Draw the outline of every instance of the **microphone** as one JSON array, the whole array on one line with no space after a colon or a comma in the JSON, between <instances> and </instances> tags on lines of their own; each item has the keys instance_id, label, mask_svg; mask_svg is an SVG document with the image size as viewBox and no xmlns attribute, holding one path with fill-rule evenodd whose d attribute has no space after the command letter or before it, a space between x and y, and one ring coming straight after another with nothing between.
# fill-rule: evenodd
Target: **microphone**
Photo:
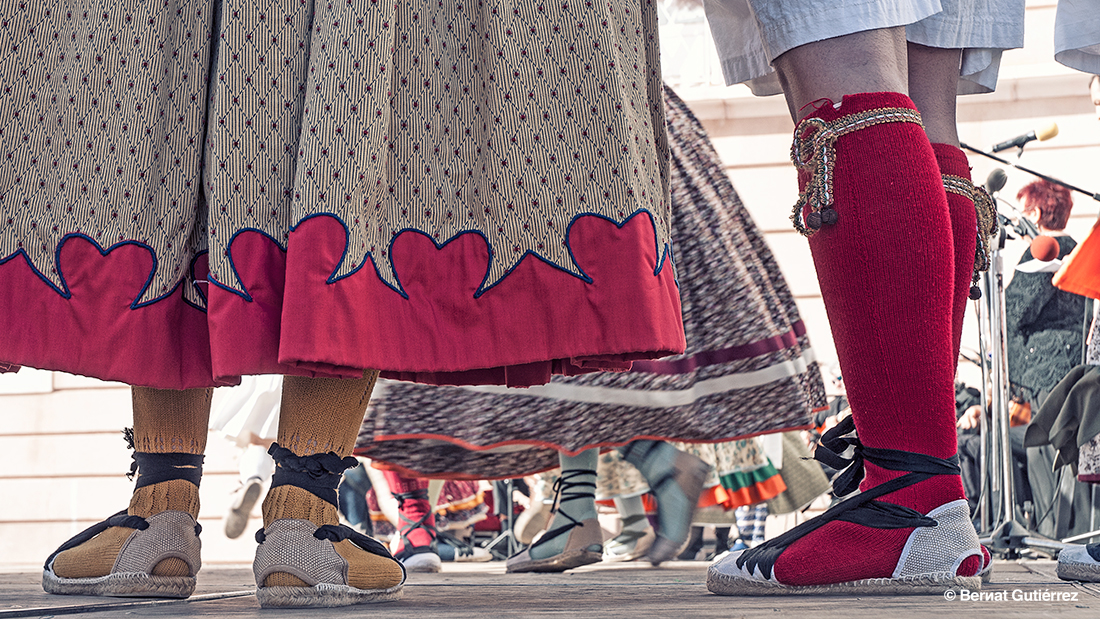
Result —
<instances>
[{"instance_id":1,"label":"microphone","mask_svg":"<svg viewBox=\"0 0 1100 619\"><path fill-rule=\"evenodd\" d=\"M993 194L1001 190L1007 182L1007 176L1004 170L1000 168L995 168L988 174L984 187L989 194Z\"/></svg>"},{"instance_id":2,"label":"microphone","mask_svg":"<svg viewBox=\"0 0 1100 619\"><path fill-rule=\"evenodd\" d=\"M1040 261L1048 262L1057 258L1060 252L1060 248L1057 240L1053 237L1044 235L1040 235L1034 237L1031 241L1030 248L1033 258Z\"/></svg>"},{"instance_id":3,"label":"microphone","mask_svg":"<svg viewBox=\"0 0 1100 619\"><path fill-rule=\"evenodd\" d=\"M1058 135L1058 126L1054 123L1051 123L1041 128L1000 143L993 146L992 152L997 152L1016 147L1022 147L1027 143L1034 140L1044 141Z\"/></svg>"}]
</instances>

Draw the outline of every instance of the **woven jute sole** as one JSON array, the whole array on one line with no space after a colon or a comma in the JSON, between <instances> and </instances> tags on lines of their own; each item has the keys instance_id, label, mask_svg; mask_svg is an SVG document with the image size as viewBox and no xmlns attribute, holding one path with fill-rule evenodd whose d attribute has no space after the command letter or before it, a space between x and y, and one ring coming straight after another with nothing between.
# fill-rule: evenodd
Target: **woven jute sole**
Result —
<instances>
[{"instance_id":1,"label":"woven jute sole","mask_svg":"<svg viewBox=\"0 0 1100 619\"><path fill-rule=\"evenodd\" d=\"M196 586L196 577L170 577L156 576L145 573L116 573L94 578L67 578L59 577L50 570L44 570L42 584L44 590L50 594L127 597L186 598L192 594Z\"/></svg>"},{"instance_id":2,"label":"woven jute sole","mask_svg":"<svg viewBox=\"0 0 1100 619\"><path fill-rule=\"evenodd\" d=\"M1091 564L1059 561L1056 569L1056 573L1059 578L1063 580L1071 580L1089 582L1100 582L1100 567L1095 564Z\"/></svg>"},{"instance_id":3,"label":"woven jute sole","mask_svg":"<svg viewBox=\"0 0 1100 619\"><path fill-rule=\"evenodd\" d=\"M532 560L517 564L507 565L506 573L545 572L560 572L582 566L600 562L602 558L602 552L593 551L585 549L575 549L555 556L540 560Z\"/></svg>"},{"instance_id":4,"label":"woven jute sole","mask_svg":"<svg viewBox=\"0 0 1100 619\"><path fill-rule=\"evenodd\" d=\"M403 591L403 584L382 590L361 590L350 586L325 583L321 583L312 587L291 587L287 586L261 587L257 589L256 597L261 607L266 608L315 607L339 607L360 604L389 602L400 599Z\"/></svg>"},{"instance_id":5,"label":"woven jute sole","mask_svg":"<svg viewBox=\"0 0 1100 619\"><path fill-rule=\"evenodd\" d=\"M866 595L920 595L933 594L942 595L945 591L966 589L977 592L981 587L981 576L961 577L948 574L930 574L899 578L879 578L824 585L806 586L791 586L723 574L710 568L707 578L707 587L710 592L722 595L757 596L807 595L832 595L843 596Z\"/></svg>"}]
</instances>

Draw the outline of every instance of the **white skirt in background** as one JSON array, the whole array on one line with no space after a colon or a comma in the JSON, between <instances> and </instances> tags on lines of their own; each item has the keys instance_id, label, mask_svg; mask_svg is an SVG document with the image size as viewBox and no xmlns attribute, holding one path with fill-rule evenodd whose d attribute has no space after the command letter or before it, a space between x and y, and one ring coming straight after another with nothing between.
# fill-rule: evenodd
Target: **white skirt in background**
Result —
<instances>
[{"instance_id":1,"label":"white skirt in background","mask_svg":"<svg viewBox=\"0 0 1100 619\"><path fill-rule=\"evenodd\" d=\"M1056 14L1054 38L1055 48L1055 60L1064 65L1083 72L1100 75L1100 0L1059 0Z\"/></svg>"},{"instance_id":2,"label":"white skirt in background","mask_svg":"<svg viewBox=\"0 0 1100 619\"><path fill-rule=\"evenodd\" d=\"M219 432L242 448L247 447L252 441L252 435L264 440L276 440L278 435L278 423L281 400L281 390L283 377L279 375L261 375L257 376L243 376L239 386L219 388L224 394L211 414L210 429Z\"/></svg>"},{"instance_id":3,"label":"white skirt in background","mask_svg":"<svg viewBox=\"0 0 1100 619\"><path fill-rule=\"evenodd\" d=\"M727 84L744 83L758 96L780 94L781 88L771 62L785 51L808 43L873 29L904 26L909 42L932 47L963 49L958 94L990 92L996 87L1002 50L1023 47L1025 0L703 0ZM1071 12L1082 22L1100 20L1100 0L1063 1L1059 5L1059 22L1064 23L1061 4L1073 5ZM1072 40L1068 32L1078 32L1077 26L1066 23L1064 41L1087 41L1090 37L1081 35ZM1100 30L1092 28L1093 45ZM1061 55L1081 54L1067 50ZM1094 48L1091 60L1097 62ZM1059 56L1059 61L1074 67Z\"/></svg>"}]
</instances>

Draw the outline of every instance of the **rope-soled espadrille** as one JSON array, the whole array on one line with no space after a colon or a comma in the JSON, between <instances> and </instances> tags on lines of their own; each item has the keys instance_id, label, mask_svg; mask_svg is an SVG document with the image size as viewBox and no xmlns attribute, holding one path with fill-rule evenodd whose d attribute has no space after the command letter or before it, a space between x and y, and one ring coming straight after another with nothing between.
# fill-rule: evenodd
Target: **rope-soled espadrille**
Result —
<instances>
[{"instance_id":1,"label":"rope-soled espadrille","mask_svg":"<svg viewBox=\"0 0 1100 619\"><path fill-rule=\"evenodd\" d=\"M981 575L959 576L956 572L965 558L982 555L971 525L969 534L964 525L969 526L969 507L964 500L950 502L926 515L937 522L936 526L918 528L911 534L893 575L888 578L878 578L811 586L790 586L779 582L771 571L766 576L760 565L754 565L751 571L743 557L749 550L732 553L708 568L707 585L711 592L726 595L786 595L797 594L870 595L940 594L947 590L967 589L980 590L982 580Z\"/></svg>"},{"instance_id":2,"label":"rope-soled espadrille","mask_svg":"<svg viewBox=\"0 0 1100 619\"><path fill-rule=\"evenodd\" d=\"M970 519L969 507L965 500L950 501L923 515L912 509L874 499L919 482L934 475L957 473L958 465L951 461L914 453L863 447L856 438L844 436L855 430L850 416L824 436L815 453L816 458L838 469L847 469L834 482L837 493L843 495L855 491L862 476L862 462L866 460L884 468L907 473L839 503L822 514L755 548L732 553L708 568L707 585L711 592L724 595L785 595L798 594L871 595L938 594L950 589L980 590L982 573L959 575L959 570L965 560L977 556L983 569L990 564L980 544ZM879 529L912 529L891 576L842 582L805 585L784 584L775 576L775 563L786 549L809 533L832 521L842 521ZM849 561L853 558L822 555L821 560ZM854 450L851 458L840 457L849 447Z\"/></svg>"},{"instance_id":3,"label":"rope-soled espadrille","mask_svg":"<svg viewBox=\"0 0 1100 619\"><path fill-rule=\"evenodd\" d=\"M375 589L359 589L348 584L348 563L336 550L333 543L349 539L355 546L376 555L388 558L399 564L382 544L343 525L327 525L320 527L307 520L281 518L256 534L260 542L253 567L258 587L257 597L261 607L336 607L356 604L391 601L400 598L405 578L404 566L400 582L392 586ZM275 573L291 574L301 580L308 586L263 586L267 577Z\"/></svg>"},{"instance_id":4,"label":"rope-soled espadrille","mask_svg":"<svg viewBox=\"0 0 1100 619\"><path fill-rule=\"evenodd\" d=\"M196 585L195 575L201 566L200 551L199 526L188 513L177 511L165 511L147 518L128 515L123 511L79 534L56 551L47 560L43 574L43 589L49 593L74 595L185 598L191 595ZM133 528L133 532L125 541L110 573L101 577L67 578L59 576L54 572L53 565L57 555L64 550L75 547L111 527ZM158 576L153 574L154 567L169 557L181 560L188 566L189 576Z\"/></svg>"},{"instance_id":5,"label":"rope-soled espadrille","mask_svg":"<svg viewBox=\"0 0 1100 619\"><path fill-rule=\"evenodd\" d=\"M591 500L596 483L584 479L594 479L597 471L588 469L566 469L555 483L555 496L553 513L559 513L570 522L545 531L542 536L525 549L506 560L506 573L541 572L559 572L602 561L603 537L602 530L596 518L577 520L566 512L558 510L564 502ZM565 546L560 553L540 559L531 557L531 550L562 535L567 536Z\"/></svg>"},{"instance_id":6,"label":"rope-soled espadrille","mask_svg":"<svg viewBox=\"0 0 1100 619\"><path fill-rule=\"evenodd\" d=\"M184 598L191 596L196 584L196 575L201 566L200 528L191 512L178 509L181 505L192 505L197 514L197 490L201 479L203 456L185 453L155 453L135 451L129 476L138 475L130 507L87 529L66 542L46 559L43 574L43 588L47 593L75 595ZM144 516L129 513L133 509L146 514L153 496L164 510ZM126 437L132 449L134 445L132 431L127 430ZM174 504L177 509L164 509ZM99 575L99 568L107 572Z\"/></svg>"},{"instance_id":7,"label":"rope-soled espadrille","mask_svg":"<svg viewBox=\"0 0 1100 619\"><path fill-rule=\"evenodd\" d=\"M1060 579L1090 582L1100 582L1100 544L1090 544L1068 548L1061 551L1058 556L1057 574Z\"/></svg>"},{"instance_id":8,"label":"rope-soled espadrille","mask_svg":"<svg viewBox=\"0 0 1100 619\"><path fill-rule=\"evenodd\" d=\"M390 601L399 598L407 576L405 568L380 542L337 523L336 490L344 470L359 464L352 456L342 458L333 452L299 456L275 443L269 451L277 465L268 499L306 501L301 507L311 506L304 511L321 513L319 522L299 517L276 517L256 534L258 546L253 566L257 587L257 599L262 607L333 607ZM265 521L268 521L268 509L274 507L265 503Z\"/></svg>"}]
</instances>

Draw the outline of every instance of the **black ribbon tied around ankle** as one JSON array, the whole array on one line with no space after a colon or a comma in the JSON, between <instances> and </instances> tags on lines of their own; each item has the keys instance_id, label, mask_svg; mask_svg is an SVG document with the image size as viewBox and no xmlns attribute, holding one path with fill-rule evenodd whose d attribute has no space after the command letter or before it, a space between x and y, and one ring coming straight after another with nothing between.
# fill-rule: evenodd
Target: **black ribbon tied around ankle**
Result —
<instances>
[{"instance_id":1,"label":"black ribbon tied around ankle","mask_svg":"<svg viewBox=\"0 0 1100 619\"><path fill-rule=\"evenodd\" d=\"M333 452L300 457L290 450L273 443L268 452L274 459L277 465L272 481L271 488L287 485L301 488L335 506L339 503L336 491L344 471L359 465L358 460L350 456L342 458Z\"/></svg>"},{"instance_id":2,"label":"black ribbon tied around ankle","mask_svg":"<svg viewBox=\"0 0 1100 619\"><path fill-rule=\"evenodd\" d=\"M133 460L128 477L132 478L137 474L136 488L140 488L161 482L182 479L190 482L198 487L201 481L204 456L185 453L148 453L135 451L132 455Z\"/></svg>"},{"instance_id":3,"label":"black ribbon tied around ankle","mask_svg":"<svg viewBox=\"0 0 1100 619\"><path fill-rule=\"evenodd\" d=\"M864 476L864 463L869 462L885 469L907 473L836 504L822 514L757 547L744 551L737 559L737 565L753 574L758 567L765 578L771 578L774 566L780 555L794 542L831 521L837 520L877 529L897 529L936 526L938 522L913 509L875 499L938 475L957 475L961 472L957 455L944 459L912 452L864 447L854 434L855 430L854 419L849 416L824 435L814 453L814 458L835 469L844 471L833 480L834 493L841 497L856 491ZM844 456L850 450L852 455Z\"/></svg>"},{"instance_id":4,"label":"black ribbon tied around ankle","mask_svg":"<svg viewBox=\"0 0 1100 619\"><path fill-rule=\"evenodd\" d=\"M594 496L596 484L592 482L582 481L576 481L576 478L593 477L597 474L595 470L583 469L565 469L554 484L555 498L551 513L562 515L571 522L546 531L538 540L530 544L531 549L567 533L578 526L584 526L582 522L577 520L565 512L559 512L560 504L574 500L591 500Z\"/></svg>"}]
</instances>

